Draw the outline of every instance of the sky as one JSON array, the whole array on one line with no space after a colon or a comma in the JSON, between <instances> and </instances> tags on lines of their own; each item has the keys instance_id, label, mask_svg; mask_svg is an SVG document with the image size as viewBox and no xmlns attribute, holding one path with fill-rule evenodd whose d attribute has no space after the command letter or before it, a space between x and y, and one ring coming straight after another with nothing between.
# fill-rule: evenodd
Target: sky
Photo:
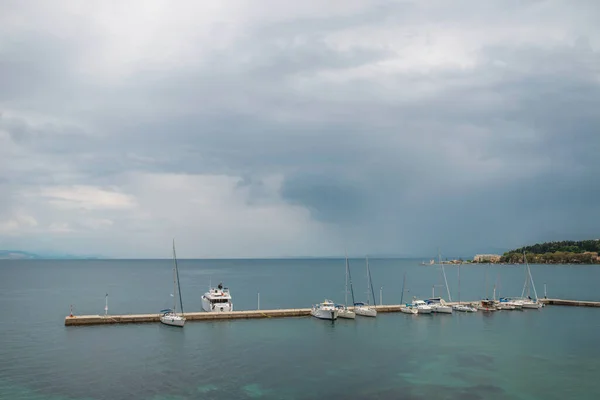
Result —
<instances>
[{"instance_id":1,"label":"sky","mask_svg":"<svg viewBox=\"0 0 600 400\"><path fill-rule=\"evenodd\" d=\"M467 257L552 240L600 238L600 3L596 1L303 1L255 0L223 1L4 1L0 2L0 249L131 258L170 257L173 237L181 258L320 256L350 254L434 257L440 247L442 254Z\"/></svg>"}]
</instances>

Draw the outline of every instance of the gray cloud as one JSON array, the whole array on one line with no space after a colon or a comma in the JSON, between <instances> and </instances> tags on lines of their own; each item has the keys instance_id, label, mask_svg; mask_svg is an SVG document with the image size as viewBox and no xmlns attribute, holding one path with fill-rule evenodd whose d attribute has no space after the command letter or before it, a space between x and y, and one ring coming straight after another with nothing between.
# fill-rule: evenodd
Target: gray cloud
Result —
<instances>
[{"instance_id":1,"label":"gray cloud","mask_svg":"<svg viewBox=\"0 0 600 400\"><path fill-rule=\"evenodd\" d=\"M0 176L3 191L23 201L2 201L0 214L6 221L18 215L34 216L39 224L16 233L35 244L53 234L52 245L69 252L69 238L43 229L69 226L89 252L131 256L115 231L136 232L128 240L152 242L145 250L149 256L163 238L151 232L178 229L188 236L206 236L210 230L199 218L179 213L180 227L161 212L163 207L184 211L187 205L159 194L167 183L175 196L193 183L197 190L186 195L224 215L243 215L247 225L263 212L302 227L288 234L298 246L284 249L287 254L340 253L343 244L358 252L424 255L439 247L464 255L494 247L511 247L541 240L596 236L599 160L600 38L591 17L597 3L535 2L507 8L505 2L463 2L464 7L387 2L354 4L344 13L310 2L296 15L273 8L233 15L225 11L202 24L187 25L183 10L165 14L158 22L179 24L183 33L148 46L129 29L123 14L107 22L87 14L77 20L58 14L34 27L36 14L26 5L13 6L12 15L31 18L29 29L10 23L0 34L12 39L0 52L0 105L5 159ZM36 188L61 187L69 197L73 186L95 187L105 192L78 189L77 196L105 196L113 190L134 197L137 209L124 212L104 208L83 212L78 222L34 192ZM249 237L237 233L236 222L222 222L234 249L224 245L223 255L282 255L269 239L284 236L280 228L254 227L265 230L250 252ZM125 53L110 32L127 32L142 43ZM316 244L302 243L302 235L327 237ZM215 176L220 181L184 180L186 176ZM160 52L179 48L182 43L187 47L163 57ZM156 32L142 24L136 31Z\"/></svg>"}]
</instances>

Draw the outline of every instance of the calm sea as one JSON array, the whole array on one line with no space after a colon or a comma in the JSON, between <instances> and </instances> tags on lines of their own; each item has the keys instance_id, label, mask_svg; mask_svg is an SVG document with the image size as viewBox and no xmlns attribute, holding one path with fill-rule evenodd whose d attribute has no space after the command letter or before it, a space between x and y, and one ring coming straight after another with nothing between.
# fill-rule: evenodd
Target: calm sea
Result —
<instances>
[{"instance_id":1,"label":"calm sea","mask_svg":"<svg viewBox=\"0 0 600 400\"><path fill-rule=\"evenodd\" d=\"M549 306L541 310L411 317L403 314L380 314L376 319L337 320L335 323L310 318L189 322L183 330L152 323L147 325L64 327L64 319L71 304L77 314L103 314L105 294L109 294L109 313L153 313L172 304L171 260L111 260L111 261L0 261L0 399L600 399L600 309ZM200 311L200 297L211 284L222 282L231 289L236 309L254 309L260 292L261 309L307 307L328 297L338 302L344 302L344 260L180 260L180 277L185 311ZM372 259L370 262L376 297L379 303L380 289L384 304L400 304L403 278L406 272L405 302L413 296L430 297L434 286L444 283L439 268L418 266L420 260ZM544 283L547 284L548 297L600 301L600 268L594 266L531 266L538 294L543 297ZM521 295L525 274L522 266L470 266L461 268L461 300L474 300L491 296L494 284L499 296ZM365 260L350 260L356 300L366 300ZM445 267L453 301L458 299L457 267ZM435 286L436 293L446 298L445 287Z\"/></svg>"}]
</instances>

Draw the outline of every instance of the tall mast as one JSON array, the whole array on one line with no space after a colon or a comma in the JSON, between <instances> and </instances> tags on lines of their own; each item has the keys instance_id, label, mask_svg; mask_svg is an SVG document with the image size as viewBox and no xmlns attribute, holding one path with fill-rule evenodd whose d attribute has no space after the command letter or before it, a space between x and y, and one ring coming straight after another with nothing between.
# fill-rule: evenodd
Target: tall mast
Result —
<instances>
[{"instance_id":1,"label":"tall mast","mask_svg":"<svg viewBox=\"0 0 600 400\"><path fill-rule=\"evenodd\" d=\"M347 274L350 285L350 289L352 298L352 305L356 304L355 303L355 298L353 290L353 286L351 276L351 272L349 268L349 262L347 259Z\"/></svg>"},{"instance_id":2,"label":"tall mast","mask_svg":"<svg viewBox=\"0 0 600 400\"><path fill-rule=\"evenodd\" d=\"M367 259L367 269L369 286L370 288L374 303L374 306L378 305L377 304L375 298L374 291L372 283L371 275L368 261L368 257Z\"/></svg>"},{"instance_id":3,"label":"tall mast","mask_svg":"<svg viewBox=\"0 0 600 400\"><path fill-rule=\"evenodd\" d=\"M462 262L460 262L458 268L458 302L460 305L460 298L461 300L460 293L460 269Z\"/></svg>"},{"instance_id":4,"label":"tall mast","mask_svg":"<svg viewBox=\"0 0 600 400\"><path fill-rule=\"evenodd\" d=\"M448 285L446 276L445 271L443 264L442 265L441 267L444 279L445 285L447 289L448 299L450 302L452 301L451 296Z\"/></svg>"},{"instance_id":5,"label":"tall mast","mask_svg":"<svg viewBox=\"0 0 600 400\"><path fill-rule=\"evenodd\" d=\"M370 288L369 273L368 256L366 258L366 268L367 286L367 293L366 291L367 297L367 304L370 304L369 294Z\"/></svg>"},{"instance_id":6,"label":"tall mast","mask_svg":"<svg viewBox=\"0 0 600 400\"><path fill-rule=\"evenodd\" d=\"M530 278L532 289L533 287L534 295L536 300L536 302L538 298L536 288L535 290L535 285L533 281L533 279L531 273L529 264L527 262L527 269L529 276L529 280Z\"/></svg>"},{"instance_id":7,"label":"tall mast","mask_svg":"<svg viewBox=\"0 0 600 400\"><path fill-rule=\"evenodd\" d=\"M177 287L178 297L179 295L180 308L182 315L184 312L182 302L181 292L180 287L178 269L176 255L174 238L173 240L173 247L174 267L175 277L174 277ZM175 298L175 302L176 304L176 300Z\"/></svg>"},{"instance_id":8,"label":"tall mast","mask_svg":"<svg viewBox=\"0 0 600 400\"><path fill-rule=\"evenodd\" d=\"M176 266L176 262L174 262L173 267L173 282L174 286L173 293L173 299L174 303L173 308L173 313L176 313L176 309L177 299L176 294L177 296L177 283ZM173 240L173 252L174 250L174 238Z\"/></svg>"},{"instance_id":9,"label":"tall mast","mask_svg":"<svg viewBox=\"0 0 600 400\"><path fill-rule=\"evenodd\" d=\"M344 305L347 306L348 288L348 261L347 250L345 250L345 301Z\"/></svg>"},{"instance_id":10,"label":"tall mast","mask_svg":"<svg viewBox=\"0 0 600 400\"><path fill-rule=\"evenodd\" d=\"M525 265L525 269L524 267L525 273L525 279L521 297L524 297L526 288L528 288L528 278L529 280L527 269L527 264L525 252L523 249L523 262Z\"/></svg>"},{"instance_id":11,"label":"tall mast","mask_svg":"<svg viewBox=\"0 0 600 400\"><path fill-rule=\"evenodd\" d=\"M401 301L400 304L404 304L403 301L403 297L405 289L406 273L406 271L404 274L403 281L401 297Z\"/></svg>"}]
</instances>

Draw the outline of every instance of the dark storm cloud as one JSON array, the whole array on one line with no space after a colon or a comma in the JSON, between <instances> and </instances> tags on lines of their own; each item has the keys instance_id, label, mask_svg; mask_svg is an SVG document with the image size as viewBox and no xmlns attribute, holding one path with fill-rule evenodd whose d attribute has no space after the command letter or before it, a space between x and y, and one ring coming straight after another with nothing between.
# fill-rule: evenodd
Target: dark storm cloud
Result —
<instances>
[{"instance_id":1,"label":"dark storm cloud","mask_svg":"<svg viewBox=\"0 0 600 400\"><path fill-rule=\"evenodd\" d=\"M258 20L244 28L243 34L226 47L194 42L184 61L159 66L142 59L134 72L96 77L85 56L101 35L82 30L82 35L51 36L42 30L30 29L15 33L0 52L0 107L7 110L0 120L0 130L7 133L15 166L0 175L6 191L16 190L16 183L44 185L57 184L119 185L129 172L229 175L239 177L238 190L248 190L248 204L271 202L266 176L282 175L281 197L287 204L308 209L313 219L335 227L337 234L357 251L415 254L427 253L440 246L463 253L494 247L511 247L538 240L593 236L597 231L600 154L600 58L595 37L585 36L594 3L580 3L581 13L567 3L529 3L523 7L503 2L464 2L461 7L429 6L412 3L382 2L353 13L331 15L324 12L296 18ZM452 39L463 29L468 32L455 41L470 44L464 52L438 44L438 59L421 61L418 56L431 53L436 39ZM539 38L521 37L531 27L536 20ZM560 17L564 11L575 21L569 26ZM219 25L214 39L224 35L225 25ZM378 37L386 28L399 34ZM556 29L569 40L555 40ZM84 29L86 22L69 20ZM468 6L474 18L470 19L464 10Z\"/></svg>"}]
</instances>

